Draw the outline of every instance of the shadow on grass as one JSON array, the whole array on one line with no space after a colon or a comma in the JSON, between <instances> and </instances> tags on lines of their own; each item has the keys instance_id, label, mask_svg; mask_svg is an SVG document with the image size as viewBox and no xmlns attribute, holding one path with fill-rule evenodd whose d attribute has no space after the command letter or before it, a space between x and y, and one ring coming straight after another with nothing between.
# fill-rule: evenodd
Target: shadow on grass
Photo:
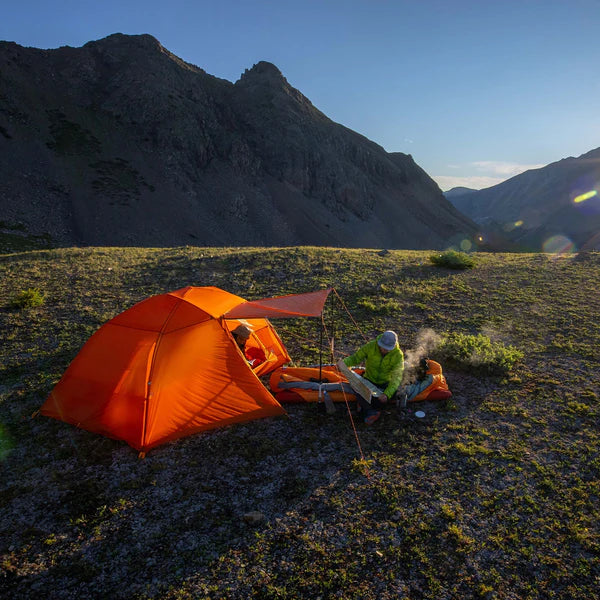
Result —
<instances>
[{"instance_id":1,"label":"shadow on grass","mask_svg":"<svg viewBox=\"0 0 600 600\"><path fill-rule=\"evenodd\" d=\"M136 451L124 444L42 416L18 422L14 450L2 463L4 501L1 507L7 517L2 528L2 549L8 574L0 583L4 598L17 598L42 588L51 580L54 598L71 597L73 590L101 576L104 594L117 598L143 593L147 581L160 581L161 590L204 569L208 573L219 558L252 544L257 533L311 496L354 456L353 438L341 419L322 421L312 405L290 411L290 417L255 421L186 437L152 450L144 460L138 460ZM243 516L253 510L264 514L265 520L255 525L248 525ZM36 439L35 454L25 452L29 439ZM38 564L32 571L19 575L19 570L25 565ZM163 561L165 551L176 557L176 569L172 568L173 560ZM23 536L23 523L35 524L29 535ZM324 449L321 436L331 440Z\"/></svg>"}]
</instances>

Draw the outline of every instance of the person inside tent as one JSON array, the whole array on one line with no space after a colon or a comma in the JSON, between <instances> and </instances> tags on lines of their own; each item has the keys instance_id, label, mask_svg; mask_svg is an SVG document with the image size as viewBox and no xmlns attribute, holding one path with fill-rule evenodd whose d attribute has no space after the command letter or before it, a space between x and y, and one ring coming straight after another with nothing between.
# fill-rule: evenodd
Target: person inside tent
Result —
<instances>
[{"instance_id":1,"label":"person inside tent","mask_svg":"<svg viewBox=\"0 0 600 600\"><path fill-rule=\"evenodd\" d=\"M364 422L369 425L378 420L381 415L381 409L387 405L388 400L392 398L398 389L402 380L404 367L404 356L398 344L398 338L396 332L387 330L375 339L362 346L353 354L345 358L344 362L348 367L365 364L365 372L363 376L382 391L380 395L372 397L370 404L357 393L357 410L364 415Z\"/></svg>"},{"instance_id":2,"label":"person inside tent","mask_svg":"<svg viewBox=\"0 0 600 600\"><path fill-rule=\"evenodd\" d=\"M251 329L247 326L241 323L231 332L238 346L244 355L249 364L254 369L266 360L265 352L260 348L255 346L247 346L247 343L252 333Z\"/></svg>"}]
</instances>

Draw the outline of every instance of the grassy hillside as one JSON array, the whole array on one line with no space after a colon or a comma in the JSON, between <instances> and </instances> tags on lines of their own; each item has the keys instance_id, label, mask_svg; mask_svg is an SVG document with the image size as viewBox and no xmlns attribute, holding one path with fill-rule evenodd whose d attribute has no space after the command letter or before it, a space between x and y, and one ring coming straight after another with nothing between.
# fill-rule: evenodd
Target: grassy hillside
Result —
<instances>
[{"instance_id":1,"label":"grassy hillside","mask_svg":"<svg viewBox=\"0 0 600 600\"><path fill-rule=\"evenodd\" d=\"M220 249L187 247L176 249L54 249L0 255L0 598L289 598L396 599L400 598L585 599L596 597L600 582L600 465L599 442L600 254L594 253L562 258L536 254L478 254L473 270L453 271L431 265L428 252L321 249ZM383 329L396 329L405 352L444 334L482 335L503 347L522 351L523 359L502 375L488 376L473 359L443 363L454 396L448 402L420 404L426 419L390 411L371 428L358 424L356 438L345 406L329 417L315 405L289 405L289 418L266 419L186 438L152 450L143 461L129 446L45 417L31 418L84 342L104 322L143 298L188 285L215 285L249 299L334 286L356 323L332 303L325 318L329 328L335 322L336 353L343 355ZM309 364L318 359L318 322L307 319L274 323L297 364ZM23 290L37 290L38 306L18 308L15 301ZM265 520L251 525L243 517L252 511L263 513Z\"/></svg>"}]
</instances>

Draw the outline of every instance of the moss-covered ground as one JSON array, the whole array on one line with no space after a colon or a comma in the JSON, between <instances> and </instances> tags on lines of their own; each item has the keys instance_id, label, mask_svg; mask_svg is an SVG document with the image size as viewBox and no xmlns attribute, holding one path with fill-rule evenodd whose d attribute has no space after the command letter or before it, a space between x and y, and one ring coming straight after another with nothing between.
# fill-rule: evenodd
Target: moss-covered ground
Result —
<instances>
[{"instance_id":1,"label":"moss-covered ground","mask_svg":"<svg viewBox=\"0 0 600 600\"><path fill-rule=\"evenodd\" d=\"M102 248L37 250L0 254L0 598L178 598L508 599L589 599L598 597L600 578L600 255L476 254L474 268L458 272L433 265L427 252L296 248L186 249ZM385 329L395 329L408 358L421 347L435 356L435 338L446 335L483 336L523 355L505 374L489 375L466 362L444 366L453 397L445 402L420 404L426 418L390 410L372 427L352 421L343 404L329 417L316 405L289 405L289 417L266 419L188 437L152 450L143 461L127 445L42 416L31 418L89 336L106 321L145 297L188 286L217 286L249 299L335 287L324 318L328 333L335 335L335 359ZM314 364L320 356L318 319L280 320L275 325L296 364ZM15 301L24 290L37 290L43 301L36 306L19 306ZM243 519L250 511L261 511L265 520L253 525ZM328 348L322 359L333 360Z\"/></svg>"}]
</instances>

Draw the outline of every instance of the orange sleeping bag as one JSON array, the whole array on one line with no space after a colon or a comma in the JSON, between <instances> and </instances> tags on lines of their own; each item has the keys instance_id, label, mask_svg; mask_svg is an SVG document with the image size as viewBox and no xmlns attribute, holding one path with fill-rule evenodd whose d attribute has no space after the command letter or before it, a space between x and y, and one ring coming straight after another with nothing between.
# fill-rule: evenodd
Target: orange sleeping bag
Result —
<instances>
[{"instance_id":1,"label":"orange sleeping bag","mask_svg":"<svg viewBox=\"0 0 600 600\"><path fill-rule=\"evenodd\" d=\"M290 403L317 402L322 401L322 395L325 390L334 402L355 401L355 396L346 378L341 375L334 364L321 367L280 367L271 373L269 381L270 388L275 397L279 402ZM365 371L363 369L355 371L360 374Z\"/></svg>"},{"instance_id":2,"label":"orange sleeping bag","mask_svg":"<svg viewBox=\"0 0 600 600\"><path fill-rule=\"evenodd\" d=\"M427 359L427 366L426 375L432 376L432 381L429 386L423 390L414 397L408 400L409 402L441 400L447 399L451 397L452 393L449 389L446 379L442 372L442 368L440 364L433 360Z\"/></svg>"}]
</instances>

